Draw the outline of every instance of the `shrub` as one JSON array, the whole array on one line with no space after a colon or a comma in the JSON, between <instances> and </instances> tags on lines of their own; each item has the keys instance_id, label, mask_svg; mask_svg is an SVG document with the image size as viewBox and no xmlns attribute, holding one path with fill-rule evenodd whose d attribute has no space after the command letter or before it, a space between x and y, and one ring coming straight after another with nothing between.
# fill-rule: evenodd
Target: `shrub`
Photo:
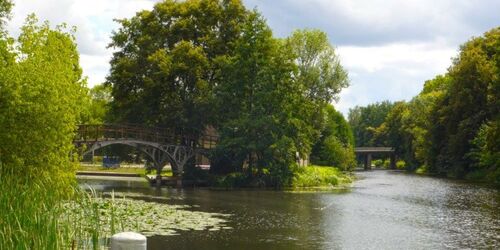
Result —
<instances>
[{"instance_id":1,"label":"shrub","mask_svg":"<svg viewBox=\"0 0 500 250\"><path fill-rule=\"evenodd\" d=\"M292 187L308 187L331 186L335 186L337 185L351 182L350 178L342 173L339 169L334 167L314 166L305 166L297 169L294 177L292 183Z\"/></svg>"},{"instance_id":2,"label":"shrub","mask_svg":"<svg viewBox=\"0 0 500 250\"><path fill-rule=\"evenodd\" d=\"M398 160L396 163L396 168L399 169L405 169L406 165L406 162L402 160Z\"/></svg>"}]
</instances>

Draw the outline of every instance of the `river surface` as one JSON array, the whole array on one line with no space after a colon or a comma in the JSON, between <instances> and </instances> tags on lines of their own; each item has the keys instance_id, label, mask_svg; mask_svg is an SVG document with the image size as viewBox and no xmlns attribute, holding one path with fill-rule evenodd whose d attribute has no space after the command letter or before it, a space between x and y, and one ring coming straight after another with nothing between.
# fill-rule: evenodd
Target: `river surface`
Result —
<instances>
[{"instance_id":1,"label":"river surface","mask_svg":"<svg viewBox=\"0 0 500 250\"><path fill-rule=\"evenodd\" d=\"M185 231L173 236L155 236L148 238L148 249L320 249L500 249L500 191L482 186L456 181L411 175L395 171L374 170L369 172L356 172L358 178L349 190L332 192L300 193L273 191L216 191L205 189L157 189L149 187L146 183L128 179L114 181L104 180L79 180L89 184L98 190L129 192L166 197L164 203L195 205L195 210L231 214L228 225L234 228L217 231Z\"/></svg>"}]
</instances>

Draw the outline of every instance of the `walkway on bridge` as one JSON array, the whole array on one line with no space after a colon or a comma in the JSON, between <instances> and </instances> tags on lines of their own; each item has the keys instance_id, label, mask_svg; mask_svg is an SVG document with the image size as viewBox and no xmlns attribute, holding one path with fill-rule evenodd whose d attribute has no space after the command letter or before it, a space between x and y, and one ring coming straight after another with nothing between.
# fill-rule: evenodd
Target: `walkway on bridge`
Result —
<instances>
[{"instance_id":1,"label":"walkway on bridge","mask_svg":"<svg viewBox=\"0 0 500 250\"><path fill-rule=\"evenodd\" d=\"M356 156L360 156L364 157L364 169L367 170L371 169L371 165L372 157L373 154L389 154L390 158L390 169L394 169L396 168L395 159L395 149L391 147L358 147L354 149Z\"/></svg>"}]
</instances>

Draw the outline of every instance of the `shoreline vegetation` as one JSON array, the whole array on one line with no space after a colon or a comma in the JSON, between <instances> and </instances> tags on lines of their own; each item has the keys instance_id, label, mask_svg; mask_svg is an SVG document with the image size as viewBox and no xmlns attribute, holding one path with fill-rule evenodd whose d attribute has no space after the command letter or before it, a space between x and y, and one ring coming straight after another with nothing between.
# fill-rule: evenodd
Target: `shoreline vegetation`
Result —
<instances>
[{"instance_id":1,"label":"shoreline vegetation","mask_svg":"<svg viewBox=\"0 0 500 250\"><path fill-rule=\"evenodd\" d=\"M212 188L229 190L243 188L257 188L280 190L304 190L308 189L312 191L315 190L322 191L345 188L354 180L353 174L339 170L339 168L327 166L323 166L309 165L310 166L296 167L295 166L292 178L288 183L278 186L273 187L265 184L267 180L271 177L264 175L257 177L244 173L237 172L222 176L214 176L211 182L211 186Z\"/></svg>"},{"instance_id":2,"label":"shoreline vegetation","mask_svg":"<svg viewBox=\"0 0 500 250\"><path fill-rule=\"evenodd\" d=\"M352 173L348 171L341 171L338 167L310 165L309 166L295 167L292 180L289 184L281 187L274 187L273 189L292 190L300 190L305 189L316 190L325 190L346 188L355 179ZM232 173L227 175L222 176L203 174L202 180L207 181L209 187L215 189L227 189L250 188L273 188L260 185L264 182L255 181L255 179L243 173ZM105 168L98 164L86 164L79 167L77 171L87 171L99 173L108 173L112 174L117 173L125 173L136 174L141 177L146 177L147 173L146 169L135 164L131 167ZM170 169L162 171L162 176L172 176L172 171Z\"/></svg>"}]
</instances>

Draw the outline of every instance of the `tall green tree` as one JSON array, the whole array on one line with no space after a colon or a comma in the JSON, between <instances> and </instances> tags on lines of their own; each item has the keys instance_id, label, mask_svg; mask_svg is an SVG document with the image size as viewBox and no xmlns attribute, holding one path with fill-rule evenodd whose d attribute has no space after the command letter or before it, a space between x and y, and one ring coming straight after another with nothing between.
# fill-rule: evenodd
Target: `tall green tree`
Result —
<instances>
[{"instance_id":1,"label":"tall green tree","mask_svg":"<svg viewBox=\"0 0 500 250\"><path fill-rule=\"evenodd\" d=\"M293 74L294 80L300 88L299 90L302 96L301 116L309 121L308 123L309 127L303 129L307 132L308 140L314 144L319 139L321 131L327 126L326 121L328 105L338 99L338 95L342 89L349 86L349 81L348 74L341 64L335 49L328 40L327 34L319 30L311 29L295 30L285 41L285 44L294 56L294 60L298 70ZM311 148L306 147L302 153L304 157L311 152Z\"/></svg>"},{"instance_id":2,"label":"tall green tree","mask_svg":"<svg viewBox=\"0 0 500 250\"><path fill-rule=\"evenodd\" d=\"M276 166L288 168L294 161L297 150L294 140L300 132L298 128L303 121L297 118L293 108L297 106L300 96L297 87L290 74L295 68L292 55L281 46L280 41L272 37L272 33L262 17L257 13L252 13L242 28L242 37L236 41L236 47L234 56L227 59L225 67L222 72L223 78L222 84L217 88L216 96L219 112L217 128L221 136L219 148L224 148L224 153L234 159L233 164L240 169L248 162L248 172L255 168L261 173L263 168L275 164Z\"/></svg>"},{"instance_id":3,"label":"tall green tree","mask_svg":"<svg viewBox=\"0 0 500 250\"><path fill-rule=\"evenodd\" d=\"M430 163L439 172L455 176L462 176L472 171L475 160L468 154L473 147L472 142L480 128L484 123L499 116L500 112L499 90L500 80L500 28L496 28L486 33L483 37L475 38L464 44L461 48L459 56L455 58L449 72L451 83L442 101L438 106L434 114L436 125L432 130L432 142L435 146L430 155Z\"/></svg>"},{"instance_id":4,"label":"tall green tree","mask_svg":"<svg viewBox=\"0 0 500 250\"><path fill-rule=\"evenodd\" d=\"M247 12L239 0L196 0L180 1L166 0L155 5L152 11L141 11L131 18L119 20L121 28L114 33L110 47L117 49L111 61L111 71L107 81L112 87L112 121L138 123L166 127L179 132L198 134L207 125L211 124L215 113L212 107L212 90L216 86L220 70L219 62L231 54L234 49L234 42L241 34L241 26L245 21Z\"/></svg>"},{"instance_id":5,"label":"tall green tree","mask_svg":"<svg viewBox=\"0 0 500 250\"><path fill-rule=\"evenodd\" d=\"M42 176L47 179L58 178L51 175L58 173L72 174L69 153L72 148L73 133L82 108L78 102L84 95L84 82L81 78L81 70L79 66L79 59L73 35L63 31L65 27L61 26L56 30L50 30L48 23L37 25L37 19L31 15L27 20L17 41L17 46L9 51L11 60L0 68L0 122L2 129L0 133L0 140L5 143L0 144L0 162L2 166L2 171L22 172L28 176Z\"/></svg>"}]
</instances>

